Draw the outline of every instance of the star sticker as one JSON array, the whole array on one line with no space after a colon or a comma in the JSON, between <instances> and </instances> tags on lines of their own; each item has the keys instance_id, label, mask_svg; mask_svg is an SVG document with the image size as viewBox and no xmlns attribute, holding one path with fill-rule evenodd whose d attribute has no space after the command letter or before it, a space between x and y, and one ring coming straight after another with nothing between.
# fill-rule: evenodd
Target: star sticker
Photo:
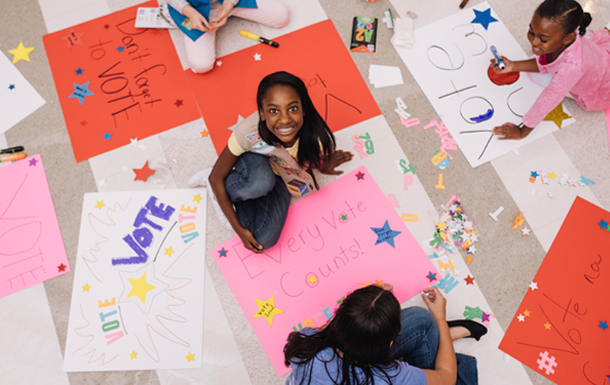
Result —
<instances>
[{"instance_id":1,"label":"star sticker","mask_svg":"<svg viewBox=\"0 0 610 385\"><path fill-rule=\"evenodd\" d=\"M548 173L548 176L549 178L554 180L557 175L553 172L549 172L551 173Z\"/></svg>"},{"instance_id":2,"label":"star sticker","mask_svg":"<svg viewBox=\"0 0 610 385\"><path fill-rule=\"evenodd\" d=\"M148 272L144 272L140 278L136 279L131 278L127 278L131 285L131 289L126 298L134 297L137 296L143 304L146 304L147 293L151 290L155 289L157 287L148 283L146 279L147 273Z\"/></svg>"},{"instance_id":3,"label":"star sticker","mask_svg":"<svg viewBox=\"0 0 610 385\"><path fill-rule=\"evenodd\" d=\"M86 97L95 95L94 93L89 90L88 89L89 84L90 82L88 81L82 85L79 85L73 82L74 92L67 97L69 98L77 98L80 104L82 105Z\"/></svg>"},{"instance_id":4,"label":"star sticker","mask_svg":"<svg viewBox=\"0 0 610 385\"><path fill-rule=\"evenodd\" d=\"M540 175L536 172L538 171L532 171L531 173L531 177L536 178Z\"/></svg>"},{"instance_id":5,"label":"star sticker","mask_svg":"<svg viewBox=\"0 0 610 385\"><path fill-rule=\"evenodd\" d=\"M105 179L102 179L97 182L98 183L98 187L100 187L104 185L105 185Z\"/></svg>"},{"instance_id":6,"label":"star sticker","mask_svg":"<svg viewBox=\"0 0 610 385\"><path fill-rule=\"evenodd\" d=\"M171 256L174 252L175 251L171 248L173 247L168 247L170 248L166 248L165 251L164 255L167 255L171 257Z\"/></svg>"},{"instance_id":7,"label":"star sticker","mask_svg":"<svg viewBox=\"0 0 610 385\"><path fill-rule=\"evenodd\" d=\"M255 297L256 302L258 307L258 311L256 313L252 318L257 318L264 317L271 327L274 317L279 314L284 313L284 311L276 307L274 303L275 299L273 294L266 302Z\"/></svg>"},{"instance_id":8,"label":"star sticker","mask_svg":"<svg viewBox=\"0 0 610 385\"><path fill-rule=\"evenodd\" d=\"M608 225L608 222L604 221L606 220L601 219L599 223L596 223L601 227L599 228L603 230L607 229Z\"/></svg>"},{"instance_id":9,"label":"star sticker","mask_svg":"<svg viewBox=\"0 0 610 385\"><path fill-rule=\"evenodd\" d=\"M202 199L201 195L199 194L193 196L193 201L197 203L199 203Z\"/></svg>"},{"instance_id":10,"label":"star sticker","mask_svg":"<svg viewBox=\"0 0 610 385\"><path fill-rule=\"evenodd\" d=\"M552 192L548 192L547 194L548 198L552 199L554 196L554 194Z\"/></svg>"},{"instance_id":11,"label":"star sticker","mask_svg":"<svg viewBox=\"0 0 610 385\"><path fill-rule=\"evenodd\" d=\"M523 235L526 236L530 235L530 231L532 231L526 227L523 227L521 230Z\"/></svg>"},{"instance_id":12,"label":"star sticker","mask_svg":"<svg viewBox=\"0 0 610 385\"><path fill-rule=\"evenodd\" d=\"M599 323L598 327L600 327L604 332L607 327L608 329L607 321L601 321L600 319Z\"/></svg>"},{"instance_id":13,"label":"star sticker","mask_svg":"<svg viewBox=\"0 0 610 385\"><path fill-rule=\"evenodd\" d=\"M472 256L468 255L466 258L466 261L469 263L471 263L473 260Z\"/></svg>"},{"instance_id":14,"label":"star sticker","mask_svg":"<svg viewBox=\"0 0 610 385\"><path fill-rule=\"evenodd\" d=\"M567 114L563 111L562 103L561 103L556 107L542 120L545 121L550 121L554 122L557 126L557 127L561 129L563 120L565 120L571 118L571 116Z\"/></svg>"},{"instance_id":15,"label":"star sticker","mask_svg":"<svg viewBox=\"0 0 610 385\"><path fill-rule=\"evenodd\" d=\"M206 129L204 129L204 130L200 132L202 138L207 137L209 135L209 131Z\"/></svg>"},{"instance_id":16,"label":"star sticker","mask_svg":"<svg viewBox=\"0 0 610 385\"><path fill-rule=\"evenodd\" d=\"M310 284L312 286L316 283L317 283L318 280L316 276L312 274L312 276L311 274L307 280Z\"/></svg>"},{"instance_id":17,"label":"star sticker","mask_svg":"<svg viewBox=\"0 0 610 385\"><path fill-rule=\"evenodd\" d=\"M345 214L341 214L339 217L340 221L343 223L347 222L348 220L348 216Z\"/></svg>"},{"instance_id":18,"label":"star sticker","mask_svg":"<svg viewBox=\"0 0 610 385\"><path fill-rule=\"evenodd\" d=\"M14 84L10 84L8 88L10 90L14 90L15 89L15 85Z\"/></svg>"},{"instance_id":19,"label":"star sticker","mask_svg":"<svg viewBox=\"0 0 610 385\"><path fill-rule=\"evenodd\" d=\"M134 181L140 180L144 182L146 182L148 177L153 174L155 170L149 168L148 163L150 162L146 161L145 165L140 169L133 169L133 170L136 175L134 179Z\"/></svg>"},{"instance_id":20,"label":"star sticker","mask_svg":"<svg viewBox=\"0 0 610 385\"><path fill-rule=\"evenodd\" d=\"M133 350L131 354L130 352L130 355L131 359L137 358L137 353L134 351Z\"/></svg>"},{"instance_id":21,"label":"star sticker","mask_svg":"<svg viewBox=\"0 0 610 385\"><path fill-rule=\"evenodd\" d=\"M80 122L81 125L85 127L88 123L86 120L84 120Z\"/></svg>"},{"instance_id":22,"label":"star sticker","mask_svg":"<svg viewBox=\"0 0 610 385\"><path fill-rule=\"evenodd\" d=\"M495 22L499 21L498 20L491 16L491 8L486 9L488 10L483 11L479 11L475 9L474 8L475 15L475 19L472 20L471 23L478 23L480 24L487 30L490 23Z\"/></svg>"},{"instance_id":23,"label":"star sticker","mask_svg":"<svg viewBox=\"0 0 610 385\"><path fill-rule=\"evenodd\" d=\"M238 113L237 123L229 127L228 126L228 130L234 131L234 129L245 119L239 114Z\"/></svg>"},{"instance_id":24,"label":"star sticker","mask_svg":"<svg viewBox=\"0 0 610 385\"><path fill-rule=\"evenodd\" d=\"M124 47L123 46L119 46L117 49L118 52L122 52L124 51Z\"/></svg>"},{"instance_id":25,"label":"star sticker","mask_svg":"<svg viewBox=\"0 0 610 385\"><path fill-rule=\"evenodd\" d=\"M538 287L537 282L534 282L532 281L529 286L529 287L532 291L536 291L534 290L538 289Z\"/></svg>"},{"instance_id":26,"label":"star sticker","mask_svg":"<svg viewBox=\"0 0 610 385\"><path fill-rule=\"evenodd\" d=\"M520 314L517 317L519 321L520 322L524 322L525 320L525 319L524 315Z\"/></svg>"},{"instance_id":27,"label":"star sticker","mask_svg":"<svg viewBox=\"0 0 610 385\"><path fill-rule=\"evenodd\" d=\"M76 71L75 69L76 75L82 75L83 73L83 69L82 69L79 67Z\"/></svg>"},{"instance_id":28,"label":"star sticker","mask_svg":"<svg viewBox=\"0 0 610 385\"><path fill-rule=\"evenodd\" d=\"M97 208L101 210L101 208L105 206L105 205L103 201L103 200L101 201L97 201L96 206L95 204L95 208Z\"/></svg>"},{"instance_id":29,"label":"star sticker","mask_svg":"<svg viewBox=\"0 0 610 385\"><path fill-rule=\"evenodd\" d=\"M10 53L14 55L13 61L12 63L14 64L21 60L24 60L30 62L29 54L33 49L34 51L34 47L24 47L23 43L21 42L20 42L17 48L7 51Z\"/></svg>"},{"instance_id":30,"label":"star sticker","mask_svg":"<svg viewBox=\"0 0 610 385\"><path fill-rule=\"evenodd\" d=\"M436 277L436 273L428 272L430 273L426 276L429 280L431 282L437 279Z\"/></svg>"},{"instance_id":31,"label":"star sticker","mask_svg":"<svg viewBox=\"0 0 610 385\"><path fill-rule=\"evenodd\" d=\"M62 265L61 263L58 267L58 272L65 272L65 270L67 266L62 263Z\"/></svg>"},{"instance_id":32,"label":"star sticker","mask_svg":"<svg viewBox=\"0 0 610 385\"><path fill-rule=\"evenodd\" d=\"M254 55L254 60L257 61L261 61L261 55L257 53L255 54Z\"/></svg>"},{"instance_id":33,"label":"star sticker","mask_svg":"<svg viewBox=\"0 0 610 385\"><path fill-rule=\"evenodd\" d=\"M536 179L535 177L530 177L529 180L531 183L535 183Z\"/></svg>"},{"instance_id":34,"label":"star sticker","mask_svg":"<svg viewBox=\"0 0 610 385\"><path fill-rule=\"evenodd\" d=\"M524 310L523 315L526 317L530 317L531 312L528 310Z\"/></svg>"},{"instance_id":35,"label":"star sticker","mask_svg":"<svg viewBox=\"0 0 610 385\"><path fill-rule=\"evenodd\" d=\"M85 33L75 33L73 29L71 29L68 35L62 37L62 39L67 41L67 47L70 48L74 46L75 45L83 45L81 38Z\"/></svg>"},{"instance_id":36,"label":"star sticker","mask_svg":"<svg viewBox=\"0 0 610 385\"><path fill-rule=\"evenodd\" d=\"M194 361L194 358L195 354L189 352L185 357L187 360L187 362Z\"/></svg>"},{"instance_id":37,"label":"star sticker","mask_svg":"<svg viewBox=\"0 0 610 385\"><path fill-rule=\"evenodd\" d=\"M176 105L177 109L178 108L181 106L183 106L183 100L179 99L178 98L174 104Z\"/></svg>"},{"instance_id":38,"label":"star sticker","mask_svg":"<svg viewBox=\"0 0 610 385\"><path fill-rule=\"evenodd\" d=\"M473 285L474 277L471 277L469 274L467 278L465 278L466 284L467 285Z\"/></svg>"},{"instance_id":39,"label":"star sticker","mask_svg":"<svg viewBox=\"0 0 610 385\"><path fill-rule=\"evenodd\" d=\"M377 235L378 237L376 241L375 245L385 242L389 243L393 247L395 247L394 238L402 232L391 230L391 229L387 220L386 220L382 228L371 228Z\"/></svg>"},{"instance_id":40,"label":"star sticker","mask_svg":"<svg viewBox=\"0 0 610 385\"><path fill-rule=\"evenodd\" d=\"M476 249L474 245L470 247L468 251L470 253L474 254L476 251Z\"/></svg>"},{"instance_id":41,"label":"star sticker","mask_svg":"<svg viewBox=\"0 0 610 385\"><path fill-rule=\"evenodd\" d=\"M225 250L224 247L219 251L219 258L223 257L227 257L228 250Z\"/></svg>"},{"instance_id":42,"label":"star sticker","mask_svg":"<svg viewBox=\"0 0 610 385\"><path fill-rule=\"evenodd\" d=\"M550 330L552 325L551 324L547 322L548 323L546 323L543 325L545 329L546 330Z\"/></svg>"},{"instance_id":43,"label":"star sticker","mask_svg":"<svg viewBox=\"0 0 610 385\"><path fill-rule=\"evenodd\" d=\"M222 61L218 60L216 63L217 66L222 66L223 62L222 64Z\"/></svg>"},{"instance_id":44,"label":"star sticker","mask_svg":"<svg viewBox=\"0 0 610 385\"><path fill-rule=\"evenodd\" d=\"M32 166L36 167L37 163L38 162L36 158L33 158L29 160L29 167L33 167Z\"/></svg>"},{"instance_id":45,"label":"star sticker","mask_svg":"<svg viewBox=\"0 0 610 385\"><path fill-rule=\"evenodd\" d=\"M89 292L89 289L92 287L86 283L83 287L82 285L83 292Z\"/></svg>"},{"instance_id":46,"label":"star sticker","mask_svg":"<svg viewBox=\"0 0 610 385\"><path fill-rule=\"evenodd\" d=\"M103 136L105 141L108 140L110 140L112 136L112 133L106 132Z\"/></svg>"},{"instance_id":47,"label":"star sticker","mask_svg":"<svg viewBox=\"0 0 610 385\"><path fill-rule=\"evenodd\" d=\"M361 172L360 170L355 176L357 177L357 180L363 180L365 175L367 174Z\"/></svg>"},{"instance_id":48,"label":"star sticker","mask_svg":"<svg viewBox=\"0 0 610 385\"><path fill-rule=\"evenodd\" d=\"M490 318L491 314L489 313L483 312L482 317L482 321L483 323L491 321L490 320Z\"/></svg>"}]
</instances>

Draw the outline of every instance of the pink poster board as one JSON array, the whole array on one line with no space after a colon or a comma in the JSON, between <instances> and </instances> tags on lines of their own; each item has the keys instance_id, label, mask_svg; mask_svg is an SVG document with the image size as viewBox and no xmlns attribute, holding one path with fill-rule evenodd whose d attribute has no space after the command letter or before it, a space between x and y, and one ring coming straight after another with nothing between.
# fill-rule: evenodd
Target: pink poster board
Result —
<instances>
[{"instance_id":1,"label":"pink poster board","mask_svg":"<svg viewBox=\"0 0 610 385\"><path fill-rule=\"evenodd\" d=\"M344 296L361 286L383 282L394 284L394 293L400 302L405 301L426 287L437 282L437 271L365 167L360 167L290 207L286 224L278 244L263 254L255 254L245 249L237 236L211 250L212 255L222 272L278 374L283 375L290 370L283 365L283 349L289 332L307 327L318 327L327 322Z\"/></svg>"},{"instance_id":2,"label":"pink poster board","mask_svg":"<svg viewBox=\"0 0 610 385\"><path fill-rule=\"evenodd\" d=\"M5 296L70 271L70 268L41 158L38 154L0 168L0 181L2 185L0 192L0 297Z\"/></svg>"}]
</instances>

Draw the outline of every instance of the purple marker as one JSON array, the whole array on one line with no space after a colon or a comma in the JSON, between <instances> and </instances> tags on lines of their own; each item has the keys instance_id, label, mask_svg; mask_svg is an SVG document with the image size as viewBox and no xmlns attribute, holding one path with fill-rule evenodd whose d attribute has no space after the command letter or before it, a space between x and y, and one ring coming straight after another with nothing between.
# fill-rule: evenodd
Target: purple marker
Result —
<instances>
[{"instance_id":1,"label":"purple marker","mask_svg":"<svg viewBox=\"0 0 610 385\"><path fill-rule=\"evenodd\" d=\"M493 44L490 48L491 51L497 60L498 61L498 65L500 69L505 69L505 65L503 61L500 58L496 48Z\"/></svg>"}]
</instances>

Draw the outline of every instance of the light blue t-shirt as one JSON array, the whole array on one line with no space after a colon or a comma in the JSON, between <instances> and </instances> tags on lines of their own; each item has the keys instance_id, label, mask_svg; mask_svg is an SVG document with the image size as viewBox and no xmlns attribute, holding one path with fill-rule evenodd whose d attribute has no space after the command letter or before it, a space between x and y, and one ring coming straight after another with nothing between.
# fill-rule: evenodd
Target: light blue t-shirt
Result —
<instances>
[{"instance_id":1,"label":"light blue t-shirt","mask_svg":"<svg viewBox=\"0 0 610 385\"><path fill-rule=\"evenodd\" d=\"M328 385L341 382L341 360L337 355L333 353L331 348L326 348L318 353L316 357L306 365L291 364L292 371L287 380L285 385L298 385L302 383L314 385ZM422 369L411 366L407 362L397 361L397 367L389 367L384 371L390 378L391 384L410 385L427 385L427 378ZM375 384L389 384L385 374L378 369L373 369ZM300 332L307 335L311 335L317 332L317 329L309 328L305 328ZM311 382L307 381L303 381L304 376L309 375L309 365L313 365L313 369L311 373ZM361 370L357 367L357 373L362 374Z\"/></svg>"}]
</instances>

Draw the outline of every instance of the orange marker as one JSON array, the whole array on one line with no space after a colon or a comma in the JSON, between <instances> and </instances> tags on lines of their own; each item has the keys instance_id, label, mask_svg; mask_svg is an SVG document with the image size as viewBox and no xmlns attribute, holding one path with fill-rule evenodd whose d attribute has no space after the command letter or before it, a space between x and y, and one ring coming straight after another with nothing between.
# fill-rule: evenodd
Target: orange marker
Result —
<instances>
[{"instance_id":1,"label":"orange marker","mask_svg":"<svg viewBox=\"0 0 610 385\"><path fill-rule=\"evenodd\" d=\"M26 154L21 152L22 153L16 153L8 155L4 155L0 156L0 162L14 161L26 158L27 156Z\"/></svg>"}]
</instances>

